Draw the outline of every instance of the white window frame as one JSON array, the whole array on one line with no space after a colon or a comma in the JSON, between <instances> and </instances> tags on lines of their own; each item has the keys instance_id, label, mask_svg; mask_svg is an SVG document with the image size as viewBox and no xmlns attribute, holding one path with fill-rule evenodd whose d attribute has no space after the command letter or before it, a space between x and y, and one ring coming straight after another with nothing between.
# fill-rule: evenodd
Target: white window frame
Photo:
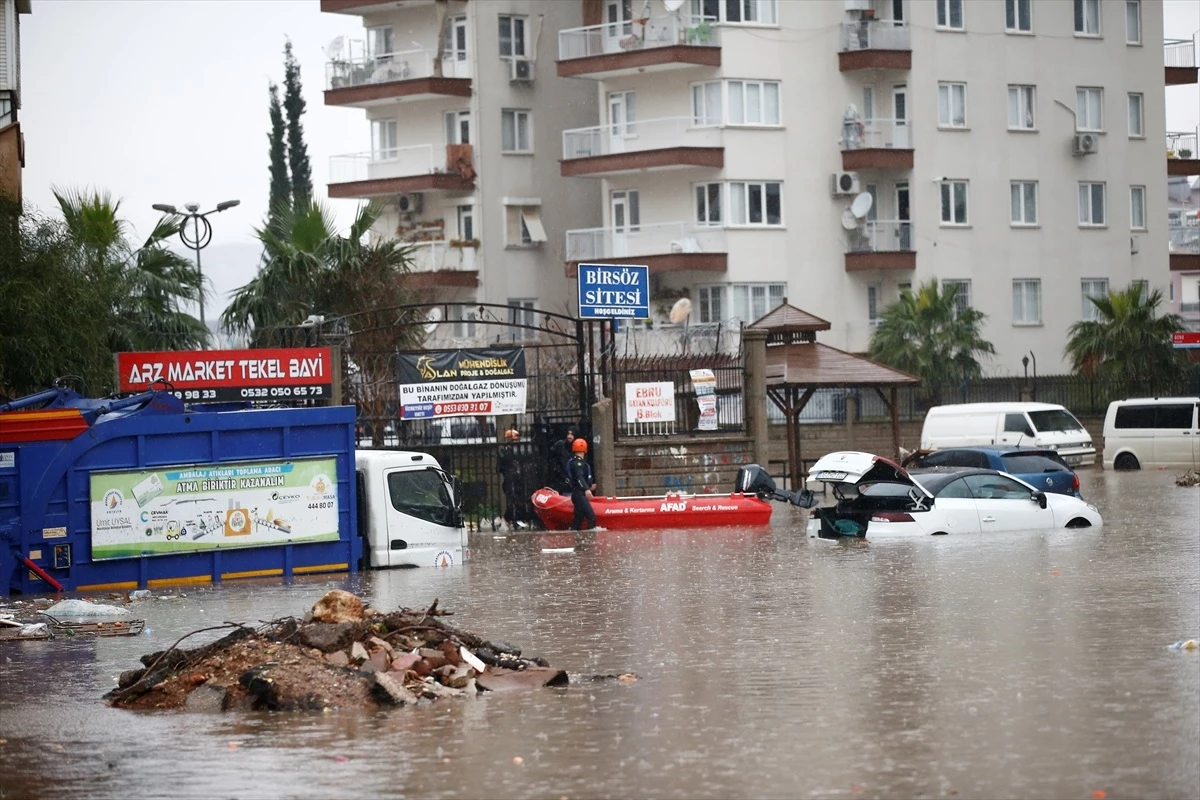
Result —
<instances>
[{"instance_id":1,"label":"white window frame","mask_svg":"<svg viewBox=\"0 0 1200 800\"><path fill-rule=\"evenodd\" d=\"M548 240L544 225L541 219L541 205L534 202L524 202L514 199L505 203L505 247L510 248L530 248L539 246Z\"/></svg>"},{"instance_id":2,"label":"white window frame","mask_svg":"<svg viewBox=\"0 0 1200 800\"><path fill-rule=\"evenodd\" d=\"M1145 138L1144 105L1144 94L1139 92L1131 92L1127 94L1128 118L1128 137L1133 138Z\"/></svg>"},{"instance_id":3,"label":"white window frame","mask_svg":"<svg viewBox=\"0 0 1200 800\"><path fill-rule=\"evenodd\" d=\"M781 181L729 181L727 185L727 207L729 211L726 225L733 227L784 227L785 221L783 206L783 185ZM768 222L768 193L771 186L776 187L779 199L779 222ZM761 219L757 221L751 221L751 199L757 193L759 198Z\"/></svg>"},{"instance_id":4,"label":"white window frame","mask_svg":"<svg viewBox=\"0 0 1200 800\"><path fill-rule=\"evenodd\" d=\"M1082 132L1103 132L1104 126L1104 92L1102 87L1076 86L1076 130Z\"/></svg>"},{"instance_id":5,"label":"white window frame","mask_svg":"<svg viewBox=\"0 0 1200 800\"><path fill-rule=\"evenodd\" d=\"M533 154L533 112L529 109L523 109L503 108L502 112L501 131L501 154ZM505 137L511 132L513 147L508 149L504 147ZM526 137L523 148L520 134L523 130Z\"/></svg>"},{"instance_id":6,"label":"white window frame","mask_svg":"<svg viewBox=\"0 0 1200 800\"><path fill-rule=\"evenodd\" d=\"M691 87L692 127L718 127L723 125L725 120L724 109L725 105L723 81L717 80L692 83ZM715 104L716 108L710 108Z\"/></svg>"},{"instance_id":7,"label":"white window frame","mask_svg":"<svg viewBox=\"0 0 1200 800\"><path fill-rule=\"evenodd\" d=\"M1074 32L1076 37L1102 37L1102 5L1101 0L1074 0L1073 6L1074 26ZM1089 8L1095 11L1090 16L1090 21L1094 23L1094 29L1089 31Z\"/></svg>"},{"instance_id":8,"label":"white window frame","mask_svg":"<svg viewBox=\"0 0 1200 800\"><path fill-rule=\"evenodd\" d=\"M1036 326L1042 324L1041 279L1020 278L1012 280L1013 296L1012 321L1013 326Z\"/></svg>"},{"instance_id":9,"label":"white window frame","mask_svg":"<svg viewBox=\"0 0 1200 800\"><path fill-rule=\"evenodd\" d=\"M719 182L694 183L693 190L694 220L696 225L704 227L721 227L724 222L724 184Z\"/></svg>"},{"instance_id":10,"label":"white window frame","mask_svg":"<svg viewBox=\"0 0 1200 800\"><path fill-rule=\"evenodd\" d=\"M1125 41L1127 45L1141 46L1142 42L1142 25L1141 4L1140 0L1126 0L1125 7ZM1132 18L1133 25L1130 24Z\"/></svg>"},{"instance_id":11,"label":"white window frame","mask_svg":"<svg viewBox=\"0 0 1200 800\"><path fill-rule=\"evenodd\" d=\"M1081 321L1096 321L1100 318L1099 310L1090 302L1089 298L1101 298L1107 296L1109 289L1109 282L1107 278L1086 278L1081 280L1081 298L1082 306Z\"/></svg>"},{"instance_id":12,"label":"white window frame","mask_svg":"<svg viewBox=\"0 0 1200 800\"><path fill-rule=\"evenodd\" d=\"M936 6L936 29L941 30L950 30L961 31L965 30L965 0L935 0ZM959 25L953 25L954 10L957 10Z\"/></svg>"},{"instance_id":13,"label":"white window frame","mask_svg":"<svg viewBox=\"0 0 1200 800\"><path fill-rule=\"evenodd\" d=\"M398 159L398 120L390 119L371 120L372 144L371 161L386 161Z\"/></svg>"},{"instance_id":14,"label":"white window frame","mask_svg":"<svg viewBox=\"0 0 1200 800\"><path fill-rule=\"evenodd\" d=\"M447 309L448 319L454 323L454 337L460 339L466 338L470 339L476 337L476 327L479 316L477 310L469 309L457 304L452 304Z\"/></svg>"},{"instance_id":15,"label":"white window frame","mask_svg":"<svg viewBox=\"0 0 1200 800\"><path fill-rule=\"evenodd\" d=\"M969 206L969 180L944 180L940 182L939 195L942 227L964 227L970 225ZM958 204L956 194L961 186L962 198L962 219L957 218Z\"/></svg>"},{"instance_id":16,"label":"white window frame","mask_svg":"<svg viewBox=\"0 0 1200 800\"><path fill-rule=\"evenodd\" d=\"M536 298L509 298L506 305L509 307L508 320L511 324L519 324L536 326ZM512 328L512 340L528 340L535 339L537 335L537 330Z\"/></svg>"},{"instance_id":17,"label":"white window frame","mask_svg":"<svg viewBox=\"0 0 1200 800\"><path fill-rule=\"evenodd\" d=\"M502 14L498 18L498 47L499 55L502 59L529 58L529 17L521 15ZM507 37L502 33L506 22L509 27L509 33ZM520 29L520 34L516 33Z\"/></svg>"},{"instance_id":18,"label":"white window frame","mask_svg":"<svg viewBox=\"0 0 1200 800\"><path fill-rule=\"evenodd\" d=\"M1020 85L1014 84L1008 86L1008 118L1007 123L1009 131L1035 131L1037 127L1036 101L1037 97L1035 85ZM1026 122L1025 112L1028 112L1027 124L1022 124Z\"/></svg>"},{"instance_id":19,"label":"white window frame","mask_svg":"<svg viewBox=\"0 0 1200 800\"><path fill-rule=\"evenodd\" d=\"M456 207L456 221L458 234L458 238L463 242L475 240L474 210L474 204L461 204Z\"/></svg>"},{"instance_id":20,"label":"white window frame","mask_svg":"<svg viewBox=\"0 0 1200 800\"><path fill-rule=\"evenodd\" d=\"M1032 0L1005 0L1006 7L1005 26L1006 32L1012 34L1032 34ZM1026 27L1021 27L1022 13L1023 8Z\"/></svg>"},{"instance_id":21,"label":"white window frame","mask_svg":"<svg viewBox=\"0 0 1200 800\"><path fill-rule=\"evenodd\" d=\"M787 284L774 282L745 282L707 285L699 287L700 322L705 324L722 323L738 320L748 325L781 305L787 294ZM714 314L714 300L719 314Z\"/></svg>"},{"instance_id":22,"label":"white window frame","mask_svg":"<svg viewBox=\"0 0 1200 800\"><path fill-rule=\"evenodd\" d=\"M447 145L471 143L472 135L472 124L470 110L453 110L444 112L444 126L447 137ZM467 141L462 141L462 132L464 120L467 128Z\"/></svg>"},{"instance_id":23,"label":"white window frame","mask_svg":"<svg viewBox=\"0 0 1200 800\"><path fill-rule=\"evenodd\" d=\"M699 307L699 318L701 323L706 324L724 322L725 294L726 287L723 285L701 286L698 293Z\"/></svg>"},{"instance_id":24,"label":"white window frame","mask_svg":"<svg viewBox=\"0 0 1200 800\"><path fill-rule=\"evenodd\" d=\"M367 54L368 58L375 59L386 56L391 56L394 51L394 29L392 25L366 27ZM376 51L381 38L388 48Z\"/></svg>"},{"instance_id":25,"label":"white window frame","mask_svg":"<svg viewBox=\"0 0 1200 800\"><path fill-rule=\"evenodd\" d=\"M1102 182L1078 182L1079 198L1079 228L1100 228L1107 227L1107 209L1106 184ZM1100 197L1099 214L1096 213L1096 194L1095 187L1100 187Z\"/></svg>"},{"instance_id":26,"label":"white window frame","mask_svg":"<svg viewBox=\"0 0 1200 800\"><path fill-rule=\"evenodd\" d=\"M1134 231L1143 231L1147 230L1146 218L1146 187L1143 185L1135 185L1130 187L1130 228Z\"/></svg>"},{"instance_id":27,"label":"white window frame","mask_svg":"<svg viewBox=\"0 0 1200 800\"><path fill-rule=\"evenodd\" d=\"M446 38L443 42L443 60L450 60L460 62L464 62L468 60L469 55L468 51L470 40L467 30L467 17L463 15L448 17L446 24ZM462 46L459 48L458 33L462 30Z\"/></svg>"},{"instance_id":28,"label":"white window frame","mask_svg":"<svg viewBox=\"0 0 1200 800\"><path fill-rule=\"evenodd\" d=\"M1010 227L1035 227L1039 226L1038 205L1039 186L1037 181L1011 181L1010 186Z\"/></svg>"},{"instance_id":29,"label":"white window frame","mask_svg":"<svg viewBox=\"0 0 1200 800\"><path fill-rule=\"evenodd\" d=\"M726 96L724 104L726 119L725 124L731 126L778 127L782 125L781 90L780 81L746 80L725 80L723 89ZM774 94L774 110L777 117L775 121L767 120L768 105L767 98L772 90ZM758 100L756 109L749 98L753 90L757 91ZM758 121L750 120L753 111L757 111ZM735 106L735 90L740 96ZM740 117L740 121L735 121L735 116Z\"/></svg>"},{"instance_id":30,"label":"white window frame","mask_svg":"<svg viewBox=\"0 0 1200 800\"><path fill-rule=\"evenodd\" d=\"M966 96L967 84L962 82L938 82L938 127L945 129L967 129ZM959 108L955 109L956 101ZM958 110L958 115L954 114Z\"/></svg>"},{"instance_id":31,"label":"white window frame","mask_svg":"<svg viewBox=\"0 0 1200 800\"><path fill-rule=\"evenodd\" d=\"M972 307L972 302L971 279L941 279L941 286L943 295L950 289L955 289L954 302L955 307L954 312L956 318L967 310Z\"/></svg>"},{"instance_id":32,"label":"white window frame","mask_svg":"<svg viewBox=\"0 0 1200 800\"><path fill-rule=\"evenodd\" d=\"M867 313L868 325L873 328L877 326L881 320L883 310L881 301L882 295L882 285L879 283L869 283L867 286Z\"/></svg>"},{"instance_id":33,"label":"white window frame","mask_svg":"<svg viewBox=\"0 0 1200 800\"><path fill-rule=\"evenodd\" d=\"M778 0L711 0L707 3L703 0L692 0L691 9L693 18L703 18L723 24L771 27L778 27ZM732 19L727 16L731 6L738 10L738 19ZM716 14L705 14L705 5L711 9L715 6ZM751 15L755 19L746 19Z\"/></svg>"}]
</instances>

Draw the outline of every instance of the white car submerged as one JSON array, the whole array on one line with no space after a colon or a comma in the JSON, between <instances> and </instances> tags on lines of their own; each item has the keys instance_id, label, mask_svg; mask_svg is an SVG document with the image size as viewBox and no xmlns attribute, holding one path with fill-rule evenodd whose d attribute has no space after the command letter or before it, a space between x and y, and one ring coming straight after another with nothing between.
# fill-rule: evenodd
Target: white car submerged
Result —
<instances>
[{"instance_id":1,"label":"white car submerged","mask_svg":"<svg viewBox=\"0 0 1200 800\"><path fill-rule=\"evenodd\" d=\"M810 513L808 536L825 539L957 534L1002 531L1101 526L1103 520L1096 507L1072 496L1043 492L1002 471L972 468L938 468L907 471L891 460L863 452L836 452L819 459L810 469L809 480L827 484L836 499L836 505L814 508Z\"/></svg>"}]
</instances>

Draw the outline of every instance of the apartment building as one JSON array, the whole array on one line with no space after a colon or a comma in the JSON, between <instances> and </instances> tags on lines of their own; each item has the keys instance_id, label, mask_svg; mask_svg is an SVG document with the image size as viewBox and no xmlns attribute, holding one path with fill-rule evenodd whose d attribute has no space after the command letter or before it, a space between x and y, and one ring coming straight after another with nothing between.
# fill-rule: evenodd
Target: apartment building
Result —
<instances>
[{"instance_id":1,"label":"apartment building","mask_svg":"<svg viewBox=\"0 0 1200 800\"><path fill-rule=\"evenodd\" d=\"M573 314L572 283L564 273L563 232L600 218L600 197L559 174L561 130L592 123L596 118L596 94L554 72L556 31L581 25L581 8L574 2L449 0L321 0L321 11L361 16L363 37L330 48L324 103L366 111L361 145L353 152L331 156L329 197L375 199L387 208L375 234L413 243L416 269L410 284L435 301L510 305L510 318L529 324L532 308ZM458 323L438 328L441 336L467 342L485 334L471 311L450 308Z\"/></svg>"},{"instance_id":2,"label":"apartment building","mask_svg":"<svg viewBox=\"0 0 1200 800\"><path fill-rule=\"evenodd\" d=\"M1165 84L1197 84L1192 43L1164 55L1162 4L1156 0L563 0L584 18L580 27L558 30L557 75L591 85L597 111L587 125L563 125L561 174L600 200L591 223L565 231L567 274L583 261L649 264L656 298L691 297L692 325L754 319L787 300L832 322L824 343L864 352L881 313L906 287L935 278L957 292L958 303L986 313L984 333L998 352L985 369L989 374L1019 374L1022 356L1032 352L1044 374L1066 369L1062 351L1069 326L1092 313L1087 297L1138 279L1166 291L1177 262L1168 257L1167 174L1195 174L1195 152L1163 161Z\"/></svg>"},{"instance_id":3,"label":"apartment building","mask_svg":"<svg viewBox=\"0 0 1200 800\"><path fill-rule=\"evenodd\" d=\"M30 0L0 0L0 196L20 204L22 199L22 175L24 164L24 142L18 120L18 113L21 103L20 41L20 15L31 13Z\"/></svg>"}]
</instances>

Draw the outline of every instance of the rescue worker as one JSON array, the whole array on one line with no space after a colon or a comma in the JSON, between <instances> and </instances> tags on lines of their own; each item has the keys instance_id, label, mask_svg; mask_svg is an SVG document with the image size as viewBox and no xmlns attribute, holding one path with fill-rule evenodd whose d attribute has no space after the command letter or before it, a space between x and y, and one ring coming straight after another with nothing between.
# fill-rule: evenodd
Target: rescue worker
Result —
<instances>
[{"instance_id":1,"label":"rescue worker","mask_svg":"<svg viewBox=\"0 0 1200 800\"><path fill-rule=\"evenodd\" d=\"M519 456L514 450L514 446L520 443L520 433L516 428L509 428L504 435L505 445L501 451L498 460L498 470L502 476L502 489L506 503L503 517L510 530L528 528L526 509L527 495L526 483L524 479L524 468Z\"/></svg>"},{"instance_id":2,"label":"rescue worker","mask_svg":"<svg viewBox=\"0 0 1200 800\"><path fill-rule=\"evenodd\" d=\"M551 449L551 454L553 477L556 484L554 488L565 493L571 492L571 481L569 471L569 466L573 456L572 446L574 441L581 438L581 432L577 426L572 425L568 429L565 438L555 442Z\"/></svg>"},{"instance_id":3,"label":"rescue worker","mask_svg":"<svg viewBox=\"0 0 1200 800\"><path fill-rule=\"evenodd\" d=\"M568 473L570 477L571 498L574 510L572 529L579 531L596 527L596 517L590 502L595 485L591 468L585 458L588 449L586 440L582 438L575 438L572 443L573 456L568 464ZM582 526L586 520L587 527Z\"/></svg>"}]
</instances>

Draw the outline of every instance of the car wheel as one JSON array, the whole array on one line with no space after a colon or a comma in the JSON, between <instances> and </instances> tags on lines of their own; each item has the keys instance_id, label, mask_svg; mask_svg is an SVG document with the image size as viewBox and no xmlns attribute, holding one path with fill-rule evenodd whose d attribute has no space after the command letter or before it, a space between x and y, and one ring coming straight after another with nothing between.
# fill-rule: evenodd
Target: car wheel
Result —
<instances>
[{"instance_id":1,"label":"car wheel","mask_svg":"<svg viewBox=\"0 0 1200 800\"><path fill-rule=\"evenodd\" d=\"M1136 457L1129 453L1121 453L1114 461L1114 470L1136 470L1140 469L1140 465Z\"/></svg>"},{"instance_id":2,"label":"car wheel","mask_svg":"<svg viewBox=\"0 0 1200 800\"><path fill-rule=\"evenodd\" d=\"M1067 523L1066 528L1071 529L1086 528L1091 526L1091 524L1088 520L1081 518L1076 518L1071 520Z\"/></svg>"}]
</instances>

